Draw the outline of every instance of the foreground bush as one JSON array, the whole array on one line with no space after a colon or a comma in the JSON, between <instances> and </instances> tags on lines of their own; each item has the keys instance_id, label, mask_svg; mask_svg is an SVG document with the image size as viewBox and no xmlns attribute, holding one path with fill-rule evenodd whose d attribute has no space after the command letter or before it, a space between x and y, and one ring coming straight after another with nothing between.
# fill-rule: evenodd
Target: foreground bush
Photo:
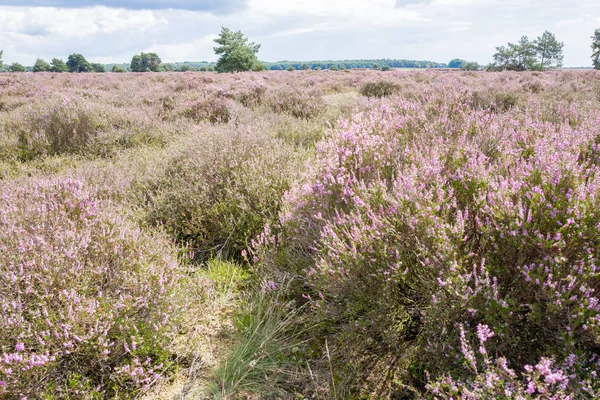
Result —
<instances>
[{"instance_id":1,"label":"foreground bush","mask_svg":"<svg viewBox=\"0 0 600 400\"><path fill-rule=\"evenodd\" d=\"M301 164L302 154L295 152L292 146L261 132L236 129L230 131L208 131L190 141L181 155L172 162L150 208L149 218L152 223L161 225L179 241L191 245L197 259L204 259L210 255L218 255L227 258L239 258L251 239L257 235L268 221L276 220L283 193L288 189Z\"/></svg>"},{"instance_id":2,"label":"foreground bush","mask_svg":"<svg viewBox=\"0 0 600 400\"><path fill-rule=\"evenodd\" d=\"M45 394L67 398L99 395L112 397L127 394L150 384L168 367L168 354L164 349L168 336L172 333L174 308L173 295L179 284L178 263L170 248L162 238L145 234L118 217L106 213L79 181L63 181L33 183L26 189L4 188L0 197L0 351L0 394L8 398L23 397L41 398Z\"/></svg>"},{"instance_id":3,"label":"foreground bush","mask_svg":"<svg viewBox=\"0 0 600 400\"><path fill-rule=\"evenodd\" d=\"M317 161L304 181L285 196L280 227L259 237L256 245L263 268L291 270L304 275L314 288L305 293L328 323L337 326L339 342L347 344L369 341L369 353L361 356L382 360L392 355L403 382L424 391L428 381L431 396L466 398L512 396L565 398L598 397L600 390L596 376L599 366L600 309L598 263L600 247L598 200L600 193L600 173L598 112L584 108L561 109L550 122L539 121L541 111L535 108L518 113L472 110L469 99L453 89L423 96L422 102L397 101L342 124L318 147ZM349 351L353 363L359 356Z\"/></svg>"}]
</instances>

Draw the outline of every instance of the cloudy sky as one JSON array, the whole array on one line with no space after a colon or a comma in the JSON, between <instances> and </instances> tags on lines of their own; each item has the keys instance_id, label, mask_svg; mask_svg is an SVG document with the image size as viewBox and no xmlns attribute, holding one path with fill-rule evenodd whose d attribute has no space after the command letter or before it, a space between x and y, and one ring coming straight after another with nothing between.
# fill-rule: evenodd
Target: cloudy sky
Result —
<instances>
[{"instance_id":1,"label":"cloudy sky","mask_svg":"<svg viewBox=\"0 0 600 400\"><path fill-rule=\"evenodd\" d=\"M155 51L166 61L215 61L212 41L223 26L242 31L253 40L263 44L259 57L263 61L342 59L396 58L449 62L453 57L489 63L496 47L509 41L516 42L522 34L533 38L550 29L565 45L565 66L590 66L590 36L600 25L600 0L0 0L0 50L4 50L4 63L19 62L30 65L38 58L66 57L71 53L82 53L92 62L129 62L134 53Z\"/></svg>"}]
</instances>

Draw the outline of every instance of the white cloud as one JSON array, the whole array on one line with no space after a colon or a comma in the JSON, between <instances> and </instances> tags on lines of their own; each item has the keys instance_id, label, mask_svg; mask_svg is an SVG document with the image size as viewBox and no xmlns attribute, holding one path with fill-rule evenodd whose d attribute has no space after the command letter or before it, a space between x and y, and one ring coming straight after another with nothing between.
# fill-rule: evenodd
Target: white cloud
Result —
<instances>
[{"instance_id":1,"label":"white cloud","mask_svg":"<svg viewBox=\"0 0 600 400\"><path fill-rule=\"evenodd\" d=\"M238 29L262 44L260 58L273 61L284 59L400 58L423 59L445 62L458 57L486 63L490 61L495 47L518 39L521 35L538 36L546 29L555 33L558 39L565 42L565 64L571 66L590 65L589 39L594 29L600 27L600 5L597 0L580 0L576 2L557 0L316 0L291 1L271 0L249 0L236 12L218 16L205 11L123 9L100 6L76 9L70 8L14 7L0 6L0 34L5 62L17 61L31 65L37 56L48 59L56 56L65 57L72 52L80 52L93 61L129 61L132 55L144 51L157 51L165 61L214 60L212 40L222 26Z\"/></svg>"}]
</instances>

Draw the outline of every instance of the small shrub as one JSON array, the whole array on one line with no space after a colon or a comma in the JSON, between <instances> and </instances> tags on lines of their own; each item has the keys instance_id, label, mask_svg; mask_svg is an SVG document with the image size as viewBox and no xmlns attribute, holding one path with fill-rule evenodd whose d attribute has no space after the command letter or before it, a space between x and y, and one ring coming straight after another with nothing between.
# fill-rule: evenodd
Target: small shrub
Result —
<instances>
[{"instance_id":1,"label":"small shrub","mask_svg":"<svg viewBox=\"0 0 600 400\"><path fill-rule=\"evenodd\" d=\"M370 82L363 85L360 89L360 94L364 96L369 97L381 98L391 96L397 93L400 89L399 85L389 81L381 80L376 82Z\"/></svg>"},{"instance_id":2,"label":"small shrub","mask_svg":"<svg viewBox=\"0 0 600 400\"><path fill-rule=\"evenodd\" d=\"M173 292L179 285L178 262L163 237L148 235L118 217L102 212L105 206L98 203L80 182L66 180L31 184L27 189L5 187L0 198L0 304L2 311L0 318L0 396L42 398L44 394L67 398L80 395L83 389L91 395L124 395L151 383L167 368L168 354L164 349L174 326Z\"/></svg>"},{"instance_id":3,"label":"small shrub","mask_svg":"<svg viewBox=\"0 0 600 400\"><path fill-rule=\"evenodd\" d=\"M57 105L51 105L46 109L33 109L24 117L25 121L18 124L13 129L18 132L19 145L22 151L33 154L61 154L79 152L87 146L98 134L103 127L98 111L76 99L65 99Z\"/></svg>"},{"instance_id":4,"label":"small shrub","mask_svg":"<svg viewBox=\"0 0 600 400\"><path fill-rule=\"evenodd\" d=\"M203 260L212 255L241 259L241 252L247 247L250 240L260 232L266 223L276 218L282 195L289 187L291 180L298 168L301 154L293 151L292 147L263 133L245 132L241 130L209 132L188 143L188 148L171 163L165 179L151 207L149 218L152 223L163 225L171 235L181 242L190 243L197 259Z\"/></svg>"},{"instance_id":5,"label":"small shrub","mask_svg":"<svg viewBox=\"0 0 600 400\"><path fill-rule=\"evenodd\" d=\"M236 100L242 104L247 107L253 108L257 106L262 104L265 99L265 95L267 91L267 86L253 82L244 87L237 89L237 93L235 95Z\"/></svg>"},{"instance_id":6,"label":"small shrub","mask_svg":"<svg viewBox=\"0 0 600 400\"><path fill-rule=\"evenodd\" d=\"M183 110L183 115L188 118L196 122L209 122L214 124L221 123L228 123L231 117L231 114L229 109L230 105L228 99L222 96L209 96L193 102L187 105Z\"/></svg>"},{"instance_id":7,"label":"small shrub","mask_svg":"<svg viewBox=\"0 0 600 400\"><path fill-rule=\"evenodd\" d=\"M278 88L270 91L268 103L273 111L279 113L286 113L301 119L310 119L321 113L324 105L321 91L317 89L301 88Z\"/></svg>"}]
</instances>

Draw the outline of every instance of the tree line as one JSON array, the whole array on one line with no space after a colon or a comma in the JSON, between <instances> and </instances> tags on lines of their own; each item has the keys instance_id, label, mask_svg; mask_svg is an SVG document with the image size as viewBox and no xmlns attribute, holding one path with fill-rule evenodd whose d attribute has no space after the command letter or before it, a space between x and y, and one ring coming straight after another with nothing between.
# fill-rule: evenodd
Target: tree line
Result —
<instances>
[{"instance_id":1,"label":"tree line","mask_svg":"<svg viewBox=\"0 0 600 400\"><path fill-rule=\"evenodd\" d=\"M299 62L295 61L260 62L257 57L261 45L250 41L239 31L235 32L223 27L219 35L214 41L218 46L214 47L214 52L219 58L215 65L207 62L197 63L187 63L163 64L157 53L142 53L133 57L129 65L123 64L113 64L109 71L118 73L129 71L134 72L205 71L232 72L274 70L318 70L322 69L337 70L364 68L387 70L394 68L459 68L463 70L478 70L482 67L475 62L458 59L451 60L448 64L424 61L385 59ZM494 61L484 68L488 71L503 71L548 70L562 67L564 43L558 41L553 33L545 31L542 35L531 41L527 36L522 36L519 42L496 47L496 52L493 56ZM82 54L70 54L66 62L54 57L50 63L38 58L32 67L26 67L18 63L13 63L6 68L3 64L2 57L3 53L0 49L0 71L19 72L69 72L73 73L90 72L102 73L107 71L106 65L88 62ZM592 34L592 66L600 70L600 27Z\"/></svg>"}]
</instances>

